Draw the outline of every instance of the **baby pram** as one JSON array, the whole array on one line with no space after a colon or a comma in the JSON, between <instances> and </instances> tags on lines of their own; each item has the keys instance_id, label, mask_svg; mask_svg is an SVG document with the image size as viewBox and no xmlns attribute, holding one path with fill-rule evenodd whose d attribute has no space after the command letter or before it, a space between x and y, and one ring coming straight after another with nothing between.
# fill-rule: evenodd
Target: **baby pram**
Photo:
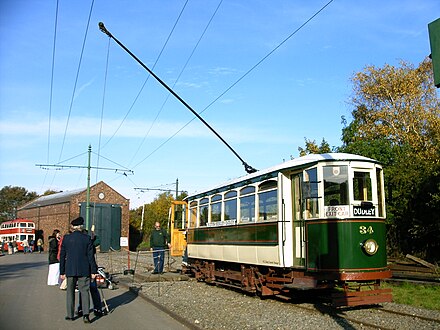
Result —
<instances>
[{"instance_id":1,"label":"baby pram","mask_svg":"<svg viewBox=\"0 0 440 330\"><path fill-rule=\"evenodd\" d=\"M113 276L107 272L105 272L105 267L98 267L98 274L95 279L98 287L101 288L107 288L111 290L113 290L115 287L117 283L113 278Z\"/></svg>"}]
</instances>

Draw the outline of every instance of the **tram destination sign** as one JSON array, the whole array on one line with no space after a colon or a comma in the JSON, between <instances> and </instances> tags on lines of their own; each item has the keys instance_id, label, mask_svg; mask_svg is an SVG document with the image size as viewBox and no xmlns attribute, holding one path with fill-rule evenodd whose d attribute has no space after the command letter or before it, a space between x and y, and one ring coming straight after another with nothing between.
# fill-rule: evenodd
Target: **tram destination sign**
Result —
<instances>
[{"instance_id":1,"label":"tram destination sign","mask_svg":"<svg viewBox=\"0 0 440 330\"><path fill-rule=\"evenodd\" d=\"M353 215L356 216L375 216L375 207L373 206L366 207L364 206L353 206Z\"/></svg>"}]
</instances>

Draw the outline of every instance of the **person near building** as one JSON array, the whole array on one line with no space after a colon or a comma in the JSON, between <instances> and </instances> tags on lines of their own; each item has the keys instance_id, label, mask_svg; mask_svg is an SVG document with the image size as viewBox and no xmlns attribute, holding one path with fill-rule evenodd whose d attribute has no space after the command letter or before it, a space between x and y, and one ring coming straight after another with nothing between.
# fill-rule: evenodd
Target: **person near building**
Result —
<instances>
[{"instance_id":1,"label":"person near building","mask_svg":"<svg viewBox=\"0 0 440 330\"><path fill-rule=\"evenodd\" d=\"M95 316L100 317L104 316L106 313L103 311L101 298L96 280L92 280L90 283L90 294L92 298L93 306L93 311ZM99 236L95 235L92 225L92 236L91 236L93 247L93 251L95 257L96 255L96 249L100 244L100 240ZM82 296L79 292L78 299L79 297L78 310L77 314L81 317L84 314L82 308ZM83 232L88 235L88 231L84 229Z\"/></svg>"},{"instance_id":2,"label":"person near building","mask_svg":"<svg viewBox=\"0 0 440 330\"><path fill-rule=\"evenodd\" d=\"M40 253L41 253L43 244L43 241L41 237L37 240L37 248L39 252Z\"/></svg>"},{"instance_id":3,"label":"person near building","mask_svg":"<svg viewBox=\"0 0 440 330\"><path fill-rule=\"evenodd\" d=\"M27 239L25 238L22 242L24 255L25 254L29 252L29 243Z\"/></svg>"},{"instance_id":4,"label":"person near building","mask_svg":"<svg viewBox=\"0 0 440 330\"><path fill-rule=\"evenodd\" d=\"M58 286L60 283L60 273L59 268L60 266L58 257L59 243L61 239L61 235L59 230L55 229L52 234L48 239L49 248L48 253L49 266L49 270L47 282L47 285Z\"/></svg>"},{"instance_id":5,"label":"person near building","mask_svg":"<svg viewBox=\"0 0 440 330\"><path fill-rule=\"evenodd\" d=\"M81 216L71 221L73 232L64 236L61 246L60 261L60 273L62 279L67 278L66 301L66 305L67 315L65 319L71 321L74 319L75 295L75 288L77 284L82 297L82 303L83 319L84 323L90 323L89 315L90 305L90 279L94 280L97 274L97 267L93 252L93 244L90 236L82 232L84 220Z\"/></svg>"},{"instance_id":6,"label":"person near building","mask_svg":"<svg viewBox=\"0 0 440 330\"><path fill-rule=\"evenodd\" d=\"M153 253L154 269L153 274L159 274L163 273L164 261L165 255L165 251L166 247L171 248L170 239L168 233L165 229L162 229L159 222L155 222L155 227L151 234L150 239L150 249Z\"/></svg>"}]
</instances>

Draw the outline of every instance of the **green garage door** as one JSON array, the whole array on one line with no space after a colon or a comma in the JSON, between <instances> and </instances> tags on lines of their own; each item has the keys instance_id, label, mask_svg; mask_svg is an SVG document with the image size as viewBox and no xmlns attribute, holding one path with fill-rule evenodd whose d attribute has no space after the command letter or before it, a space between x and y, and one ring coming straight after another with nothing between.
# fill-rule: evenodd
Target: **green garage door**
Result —
<instances>
[{"instance_id":1,"label":"green garage door","mask_svg":"<svg viewBox=\"0 0 440 330\"><path fill-rule=\"evenodd\" d=\"M120 248L121 224L121 218L122 210L120 205L116 204L90 204L89 221L89 232L92 225L95 224L95 234L100 237L101 243L100 250L107 253L110 249L119 250ZM86 203L81 203L80 210L81 217L86 218Z\"/></svg>"}]
</instances>

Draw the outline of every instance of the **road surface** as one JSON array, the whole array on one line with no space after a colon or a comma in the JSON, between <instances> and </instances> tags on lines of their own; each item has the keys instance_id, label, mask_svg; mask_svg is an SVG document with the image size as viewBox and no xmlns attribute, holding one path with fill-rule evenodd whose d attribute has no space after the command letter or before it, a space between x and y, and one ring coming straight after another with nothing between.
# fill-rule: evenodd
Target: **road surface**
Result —
<instances>
[{"instance_id":1,"label":"road surface","mask_svg":"<svg viewBox=\"0 0 440 330\"><path fill-rule=\"evenodd\" d=\"M48 263L48 253L37 253L29 254L17 253L17 254L0 256L0 326L1 330L18 329L84 329L89 328L110 330L115 329L160 329L181 330L187 328L164 312L158 309L122 286L115 290L102 289L110 310L109 314L101 318L96 318L90 313L92 324L84 324L81 317L73 321L66 321L66 292L56 287L47 285Z\"/></svg>"}]
</instances>

